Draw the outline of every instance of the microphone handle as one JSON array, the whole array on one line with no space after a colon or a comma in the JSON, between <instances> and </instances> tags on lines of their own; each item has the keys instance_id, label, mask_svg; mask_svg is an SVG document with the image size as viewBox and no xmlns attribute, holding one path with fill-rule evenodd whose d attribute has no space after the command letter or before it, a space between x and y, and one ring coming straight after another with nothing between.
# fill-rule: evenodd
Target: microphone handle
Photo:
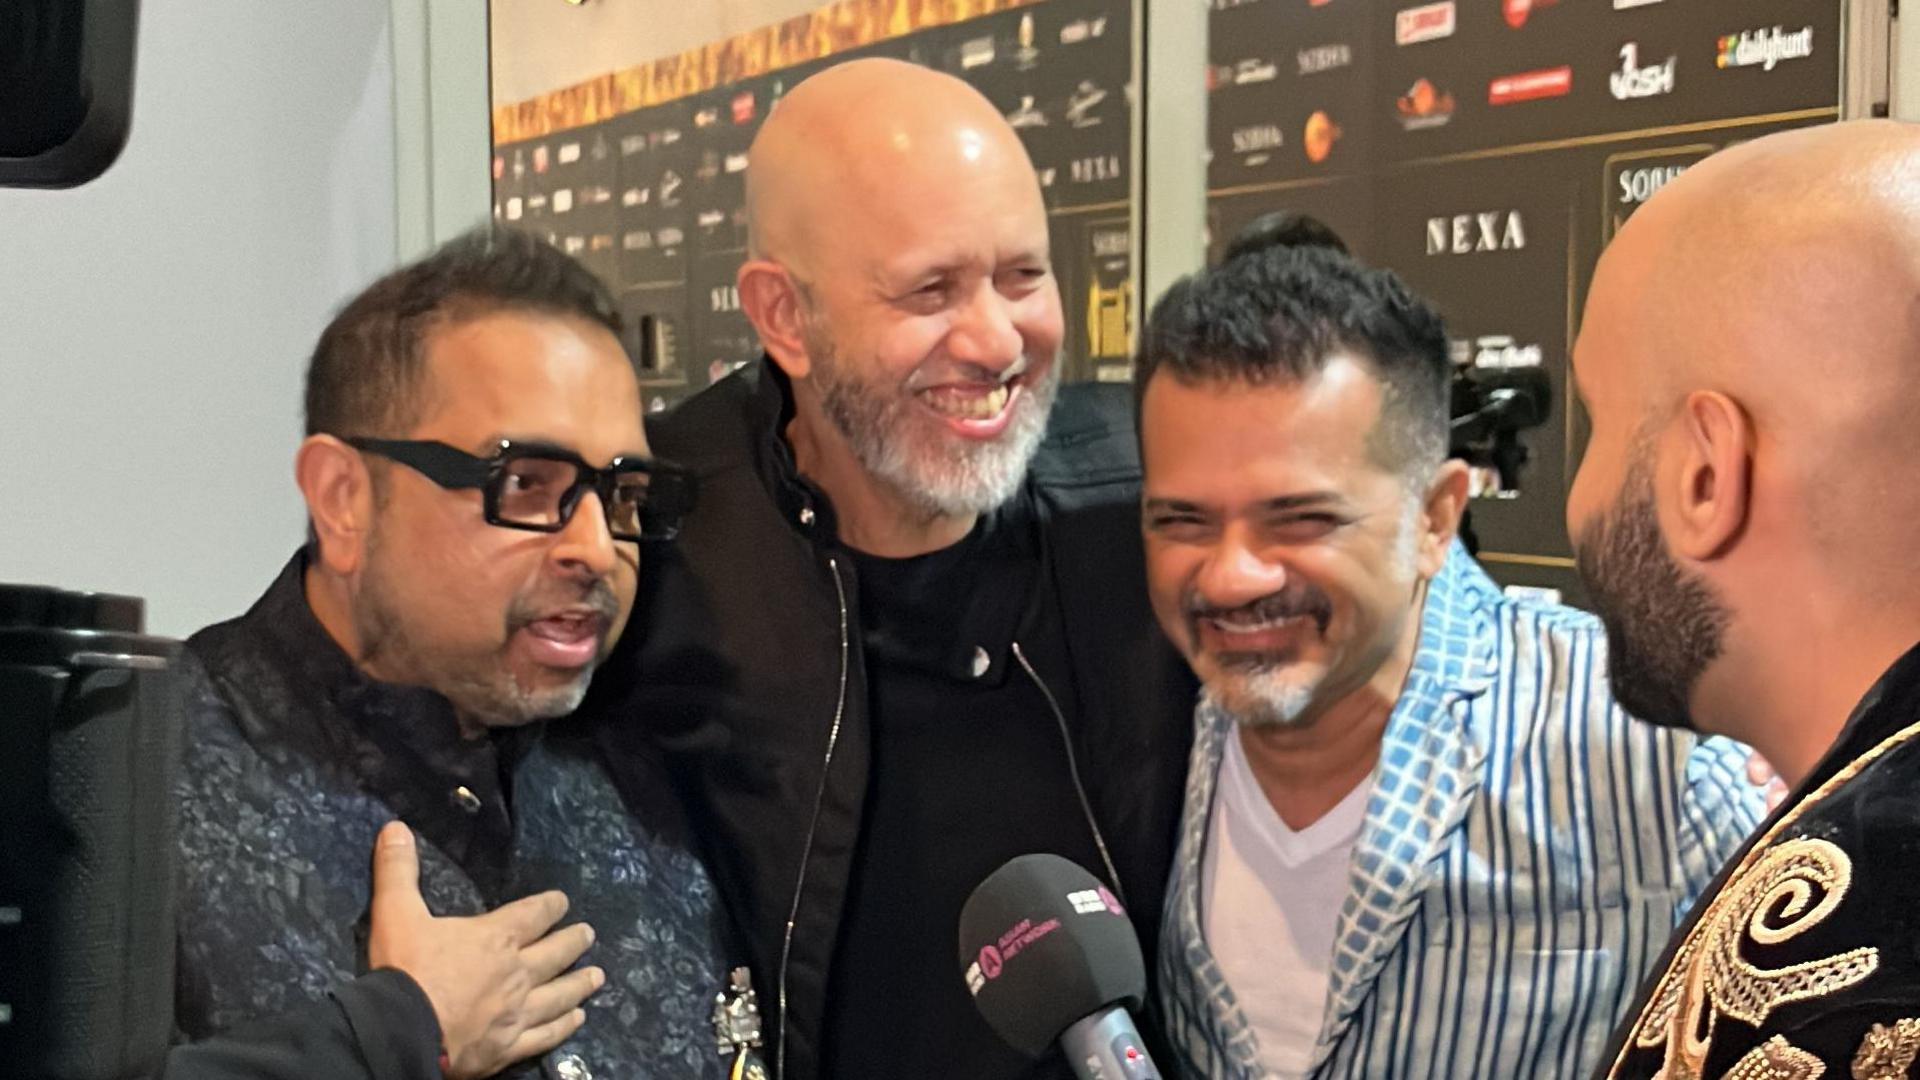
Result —
<instances>
[{"instance_id":1,"label":"microphone handle","mask_svg":"<svg viewBox=\"0 0 1920 1080\"><path fill-rule=\"evenodd\" d=\"M1123 1007L1109 1006L1070 1025L1062 1034L1059 1041L1068 1062L1079 1080L1163 1080L1162 1075L1149 1056L1132 1019Z\"/></svg>"}]
</instances>

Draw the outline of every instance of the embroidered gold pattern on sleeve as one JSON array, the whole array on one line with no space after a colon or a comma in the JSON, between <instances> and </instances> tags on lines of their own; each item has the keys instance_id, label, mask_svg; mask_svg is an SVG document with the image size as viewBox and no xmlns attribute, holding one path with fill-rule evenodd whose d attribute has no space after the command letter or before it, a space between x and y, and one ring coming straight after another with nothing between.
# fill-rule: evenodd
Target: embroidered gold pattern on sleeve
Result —
<instances>
[{"instance_id":1,"label":"embroidered gold pattern on sleeve","mask_svg":"<svg viewBox=\"0 0 1920 1080\"><path fill-rule=\"evenodd\" d=\"M1920 1051L1920 1019L1900 1019L1893 1025L1875 1024L1866 1035L1851 1064L1852 1080L1908 1080L1909 1071Z\"/></svg>"},{"instance_id":2,"label":"embroidered gold pattern on sleeve","mask_svg":"<svg viewBox=\"0 0 1920 1080\"><path fill-rule=\"evenodd\" d=\"M1665 1045L1662 1080L1700 1080L1719 1018L1724 1016L1759 1028L1780 1005L1826 996L1862 981L1879 967L1879 951L1872 946L1857 948L1832 957L1771 969L1759 968L1741 955L1742 944L1774 945L1792 939L1827 919L1845 898L1852 882L1852 864L1846 852L1828 840L1799 838L1772 847L1725 885L1696 926L1660 983L1637 1028L1634 1042L1643 1049ZM1774 1058L1759 1059L1750 1053L1728 1076L1736 1080L1773 1075L1798 1077L1818 1075L1744 1070L1787 1066ZM1794 1050L1782 1040L1772 1040L1754 1052Z\"/></svg>"},{"instance_id":3,"label":"embroidered gold pattern on sleeve","mask_svg":"<svg viewBox=\"0 0 1920 1080\"><path fill-rule=\"evenodd\" d=\"M1776 1035L1760 1046L1750 1050L1721 1080L1817 1080L1825 1071L1825 1066L1818 1057L1791 1045L1784 1037Z\"/></svg>"}]
</instances>

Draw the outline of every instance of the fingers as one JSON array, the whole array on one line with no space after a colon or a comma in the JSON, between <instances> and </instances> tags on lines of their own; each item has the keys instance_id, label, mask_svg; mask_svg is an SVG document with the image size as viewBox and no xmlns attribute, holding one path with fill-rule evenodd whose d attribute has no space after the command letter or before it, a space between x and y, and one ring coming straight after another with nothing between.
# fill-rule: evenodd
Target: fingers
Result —
<instances>
[{"instance_id":1,"label":"fingers","mask_svg":"<svg viewBox=\"0 0 1920 1080\"><path fill-rule=\"evenodd\" d=\"M395 820L383 827L376 838L372 859L372 915L377 922L384 917L399 917L414 913L425 914L427 910L419 891L418 857L413 833L402 822Z\"/></svg>"},{"instance_id":2,"label":"fingers","mask_svg":"<svg viewBox=\"0 0 1920 1080\"><path fill-rule=\"evenodd\" d=\"M522 1032L508 1051L508 1060L515 1062L538 1056L558 1046L578 1030L585 1022L585 1011L577 1008L556 1019Z\"/></svg>"},{"instance_id":3,"label":"fingers","mask_svg":"<svg viewBox=\"0 0 1920 1080\"><path fill-rule=\"evenodd\" d=\"M541 939L566 913L570 904L565 895L555 890L523 898L506 905L478 918L496 924L506 931L517 946L526 946Z\"/></svg>"},{"instance_id":4,"label":"fingers","mask_svg":"<svg viewBox=\"0 0 1920 1080\"><path fill-rule=\"evenodd\" d=\"M567 973L538 987L527 995L522 1013L529 1026L537 1026L563 1017L605 984L605 972L597 967L589 967Z\"/></svg>"},{"instance_id":5,"label":"fingers","mask_svg":"<svg viewBox=\"0 0 1920 1080\"><path fill-rule=\"evenodd\" d=\"M536 985L546 983L573 965L593 943L595 935L589 924L579 923L556 931L521 950L520 959Z\"/></svg>"},{"instance_id":6,"label":"fingers","mask_svg":"<svg viewBox=\"0 0 1920 1080\"><path fill-rule=\"evenodd\" d=\"M1765 807L1770 812L1775 809L1785 800L1789 793L1789 789L1783 779L1775 778L1766 785Z\"/></svg>"},{"instance_id":7,"label":"fingers","mask_svg":"<svg viewBox=\"0 0 1920 1080\"><path fill-rule=\"evenodd\" d=\"M1747 762L1746 771L1749 782L1757 786L1765 786L1776 778L1776 774L1769 762L1757 752L1750 754Z\"/></svg>"}]
</instances>

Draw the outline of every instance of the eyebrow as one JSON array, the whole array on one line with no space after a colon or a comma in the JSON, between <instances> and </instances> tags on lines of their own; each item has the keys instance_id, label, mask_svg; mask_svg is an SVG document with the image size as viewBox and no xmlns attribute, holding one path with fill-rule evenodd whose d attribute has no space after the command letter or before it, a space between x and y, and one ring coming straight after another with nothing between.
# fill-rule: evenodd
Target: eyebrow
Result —
<instances>
[{"instance_id":1,"label":"eyebrow","mask_svg":"<svg viewBox=\"0 0 1920 1080\"><path fill-rule=\"evenodd\" d=\"M945 258L931 264L899 264L882 266L875 277L883 289L890 292L916 286L929 280L953 278L982 268L983 264L969 254ZM1051 270L1050 249L1043 245L993 256L985 268L990 274L1008 266L1034 265Z\"/></svg>"},{"instance_id":2,"label":"eyebrow","mask_svg":"<svg viewBox=\"0 0 1920 1080\"><path fill-rule=\"evenodd\" d=\"M479 444L484 453L491 453L502 441L511 442L516 448L572 454L577 452L573 448L543 437L516 434L510 431L495 431L486 436Z\"/></svg>"},{"instance_id":3,"label":"eyebrow","mask_svg":"<svg viewBox=\"0 0 1920 1080\"><path fill-rule=\"evenodd\" d=\"M877 285L885 292L892 294L917 287L927 281L950 278L965 272L971 265L970 260L962 259L944 259L936 263L926 264L917 263L881 266L874 276Z\"/></svg>"},{"instance_id":4,"label":"eyebrow","mask_svg":"<svg viewBox=\"0 0 1920 1080\"><path fill-rule=\"evenodd\" d=\"M503 440L512 442L516 447L576 456L586 459L577 448L556 442L547 438L528 436L517 436L509 432L496 432L482 444L482 449L489 452ZM652 454L628 450L617 454L617 458L628 460L652 460Z\"/></svg>"},{"instance_id":5,"label":"eyebrow","mask_svg":"<svg viewBox=\"0 0 1920 1080\"><path fill-rule=\"evenodd\" d=\"M1345 499L1336 491L1315 491L1281 496L1261 501L1256 508L1264 512L1281 512L1320 507L1344 505ZM1181 499L1150 496L1143 501L1146 510L1173 510L1188 511L1205 509L1198 504Z\"/></svg>"}]
</instances>

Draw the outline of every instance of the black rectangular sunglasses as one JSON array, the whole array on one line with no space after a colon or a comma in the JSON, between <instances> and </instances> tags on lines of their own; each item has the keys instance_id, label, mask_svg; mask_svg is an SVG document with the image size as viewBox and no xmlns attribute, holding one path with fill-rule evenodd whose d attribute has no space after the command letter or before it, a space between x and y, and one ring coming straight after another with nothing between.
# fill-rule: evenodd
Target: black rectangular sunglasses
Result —
<instances>
[{"instance_id":1,"label":"black rectangular sunglasses","mask_svg":"<svg viewBox=\"0 0 1920 1080\"><path fill-rule=\"evenodd\" d=\"M692 509L696 487L691 471L669 462L650 458L617 458L603 469L591 465L571 450L548 444L500 440L489 457L478 457L439 441L344 437L347 445L404 464L445 489L481 489L486 522L497 526L547 533L559 532L568 525L584 494L591 490L599 496L613 539L624 541L667 541L677 537L684 515Z\"/></svg>"}]
</instances>

